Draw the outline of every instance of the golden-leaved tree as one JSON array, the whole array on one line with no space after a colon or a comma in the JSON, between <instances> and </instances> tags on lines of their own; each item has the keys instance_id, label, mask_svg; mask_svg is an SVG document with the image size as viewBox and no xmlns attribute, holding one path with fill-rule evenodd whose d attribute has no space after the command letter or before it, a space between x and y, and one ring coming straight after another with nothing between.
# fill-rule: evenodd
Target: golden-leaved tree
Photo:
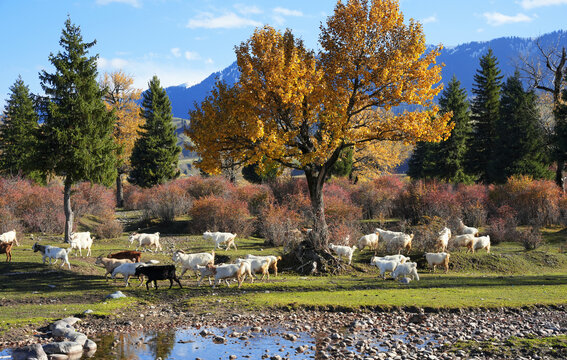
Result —
<instances>
[{"instance_id":1,"label":"golden-leaved tree","mask_svg":"<svg viewBox=\"0 0 567 360\"><path fill-rule=\"evenodd\" d=\"M138 131L140 126L144 121L140 113L140 107L137 102L140 99L142 90L133 88L133 78L120 71L109 73L105 73L101 81L101 86L105 91L104 98L105 104L108 110L114 110L116 121L113 133L113 139L117 146L117 166L118 174L116 180L116 199L118 208L123 206L123 198L122 175L129 171L130 163L130 158L135 142L138 137Z\"/></svg>"},{"instance_id":2,"label":"golden-leaved tree","mask_svg":"<svg viewBox=\"0 0 567 360\"><path fill-rule=\"evenodd\" d=\"M241 75L239 82L232 87L219 83L209 96L190 113L191 127L187 131L193 142L191 149L198 152L201 157L198 166L208 173L219 173L224 157L243 164L272 162L286 167L303 170L307 181L313 213L313 243L318 250L327 247L328 231L324 213L323 185L343 149L350 147L360 149L380 141L403 141L410 144L419 141L439 141L449 135L451 128L449 124L450 114L438 116L438 108L433 103L433 97L440 92L441 67L434 64L440 48L427 52L421 24L412 20L405 24L397 0L352 0L345 4L338 2L333 13L321 27L320 39L321 51L317 54L305 48L301 40L295 38L290 30L282 33L269 26L256 29L250 39L236 47L237 62ZM401 105L414 105L415 110L399 112L390 117L360 116L365 112L378 109L389 111Z\"/></svg>"}]
</instances>

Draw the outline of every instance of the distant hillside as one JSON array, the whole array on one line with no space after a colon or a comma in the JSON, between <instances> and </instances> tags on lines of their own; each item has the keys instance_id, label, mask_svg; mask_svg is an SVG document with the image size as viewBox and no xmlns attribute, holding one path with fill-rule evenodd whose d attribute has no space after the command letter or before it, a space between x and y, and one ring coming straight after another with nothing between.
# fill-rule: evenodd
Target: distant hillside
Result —
<instances>
[{"instance_id":1,"label":"distant hillside","mask_svg":"<svg viewBox=\"0 0 567 360\"><path fill-rule=\"evenodd\" d=\"M443 49L436 62L445 64L442 73L443 82L447 83L454 74L467 90L470 97L474 75L479 66L479 59L490 47L499 60L500 68L504 76L512 75L518 63L520 54L528 57L536 54L535 39L529 39L513 37L500 38L485 42L473 42ZM221 71L212 74L200 83L189 87L184 85L168 87L166 91L170 98L172 105L172 110L175 117L187 119L189 109L193 107L195 102L200 102L208 95L216 81L220 79L231 85L238 81L239 72L235 61L228 67ZM543 35L538 38L543 47L553 46L558 47L567 46L567 31L557 31Z\"/></svg>"}]
</instances>

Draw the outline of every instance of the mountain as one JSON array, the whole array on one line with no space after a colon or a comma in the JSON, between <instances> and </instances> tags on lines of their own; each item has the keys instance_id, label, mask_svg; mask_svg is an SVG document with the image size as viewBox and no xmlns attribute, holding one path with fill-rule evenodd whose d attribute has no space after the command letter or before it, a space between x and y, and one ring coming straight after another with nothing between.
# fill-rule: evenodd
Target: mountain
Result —
<instances>
[{"instance_id":1,"label":"mountain","mask_svg":"<svg viewBox=\"0 0 567 360\"><path fill-rule=\"evenodd\" d=\"M479 67L479 58L485 54L490 47L499 61L499 67L505 77L513 74L517 66L521 65L520 57L529 58L537 55L537 50L536 40L545 48L553 46L556 48L567 47L567 31L558 31L545 34L537 38L524 38L512 37L500 38L485 42L472 42L452 47L443 48L436 62L446 64L442 71L442 82L447 83L454 74L471 96L471 92L474 74ZM238 81L239 73L236 61L222 71L213 73L200 83L189 87L182 85L169 87L165 89L171 100L173 115L187 120L189 108L193 108L195 102L199 103L208 95L217 80L224 80L227 84L231 85Z\"/></svg>"}]
</instances>

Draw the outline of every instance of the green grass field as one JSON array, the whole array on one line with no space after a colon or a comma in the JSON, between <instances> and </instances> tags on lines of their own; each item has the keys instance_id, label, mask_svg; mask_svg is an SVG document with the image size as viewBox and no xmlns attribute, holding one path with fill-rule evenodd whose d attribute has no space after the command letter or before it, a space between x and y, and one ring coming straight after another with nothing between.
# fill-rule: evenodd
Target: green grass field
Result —
<instances>
[{"instance_id":1,"label":"green grass field","mask_svg":"<svg viewBox=\"0 0 567 360\"><path fill-rule=\"evenodd\" d=\"M517 307L537 305L567 305L567 254L561 252L567 239L559 227L542 231L547 244L533 251L526 251L517 243L504 243L493 247L490 255L483 252L468 255L463 251L453 252L451 269L448 274L420 269L420 281L402 285L392 280L383 280L377 277L377 269L368 265L372 252L356 250L353 262L356 266L352 271L339 276L301 276L285 270L268 281L245 282L242 288L221 286L215 290L206 284L197 288L195 278L183 277L184 288L168 290L169 282L160 282L160 290L147 292L145 286L137 288L138 280L132 280L133 287L125 288L121 278L115 283L104 279L105 270L94 264L96 256L130 248L126 233L118 239L95 240L91 257L81 257L74 253L70 256L71 270L54 265L43 265L40 254L30 250L34 241L64 247L61 237L20 236L20 246L14 248L12 263L0 262L0 304L11 311L0 311L0 331L24 324L45 322L62 317L81 313L89 308L101 316L110 316L138 305L166 301L175 301L187 308L220 311L227 306L258 310L274 307L281 308L306 307L310 308L351 310L386 309L394 307L455 308L490 307ZM154 259L163 264L172 263L171 254L175 248L191 252L211 251L214 245L204 241L201 236L167 235L167 230L159 227L151 231L161 231L164 252L143 252L142 261ZM263 240L255 238L237 238L238 251L216 251L220 255L227 255L232 260L250 254L280 254L281 248L264 248ZM128 297L120 300L105 300L105 296L117 290L123 291ZM182 219L171 227L173 233L179 233L187 219ZM411 254L413 260L420 260L420 254Z\"/></svg>"}]
</instances>

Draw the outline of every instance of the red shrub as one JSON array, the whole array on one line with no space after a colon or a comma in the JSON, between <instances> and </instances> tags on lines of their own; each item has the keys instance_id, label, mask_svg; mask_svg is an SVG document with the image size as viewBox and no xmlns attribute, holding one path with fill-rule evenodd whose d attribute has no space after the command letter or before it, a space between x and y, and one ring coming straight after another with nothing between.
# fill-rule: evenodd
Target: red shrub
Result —
<instances>
[{"instance_id":1,"label":"red shrub","mask_svg":"<svg viewBox=\"0 0 567 360\"><path fill-rule=\"evenodd\" d=\"M236 198L247 203L249 212L253 215L256 216L260 215L264 209L274 202L274 197L270 188L266 185L250 184L246 184L248 185L238 186L235 190L235 194Z\"/></svg>"},{"instance_id":2,"label":"red shrub","mask_svg":"<svg viewBox=\"0 0 567 360\"><path fill-rule=\"evenodd\" d=\"M208 196L226 197L234 191L234 185L225 178L220 176L214 177L208 177L194 176L181 180L181 184L192 197L196 199Z\"/></svg>"},{"instance_id":3,"label":"red shrub","mask_svg":"<svg viewBox=\"0 0 567 360\"><path fill-rule=\"evenodd\" d=\"M452 185L446 183L434 182L429 182L427 188L427 190L424 194L423 198L424 212L422 216L437 217L444 219L448 219L455 216L460 216L461 212L461 206L458 200L458 194L453 189Z\"/></svg>"},{"instance_id":4,"label":"red shrub","mask_svg":"<svg viewBox=\"0 0 567 360\"><path fill-rule=\"evenodd\" d=\"M478 184L471 185L459 184L456 190L458 194L458 198L461 208L461 214L460 216L463 221L471 226L479 227L485 224L488 212L489 197L488 196L489 191L487 186Z\"/></svg>"},{"instance_id":5,"label":"red shrub","mask_svg":"<svg viewBox=\"0 0 567 360\"><path fill-rule=\"evenodd\" d=\"M285 178L281 177L273 181L268 183L268 185L271 189L277 203L279 204L283 204L288 202L289 197L295 196L300 194L308 197L308 189L306 180L302 178L301 179L295 178Z\"/></svg>"},{"instance_id":6,"label":"red shrub","mask_svg":"<svg viewBox=\"0 0 567 360\"><path fill-rule=\"evenodd\" d=\"M144 216L146 220L157 218L164 222L168 223L173 222L174 218L187 213L191 206L191 198L178 181L172 181L167 183L153 187L140 204L144 211Z\"/></svg>"},{"instance_id":7,"label":"red shrub","mask_svg":"<svg viewBox=\"0 0 567 360\"><path fill-rule=\"evenodd\" d=\"M73 193L71 197L72 203L72 208L77 219L87 214L98 216L114 210L115 204L115 192L112 190L101 185L83 182L73 188Z\"/></svg>"},{"instance_id":8,"label":"red shrub","mask_svg":"<svg viewBox=\"0 0 567 360\"><path fill-rule=\"evenodd\" d=\"M404 185L400 178L396 176L382 176L370 182L365 182L356 186L353 190L351 196L353 202L362 208L364 219L384 219L392 216L394 208L394 204L400 193L403 189Z\"/></svg>"},{"instance_id":9,"label":"red shrub","mask_svg":"<svg viewBox=\"0 0 567 360\"><path fill-rule=\"evenodd\" d=\"M101 215L101 223L96 226L94 230L94 235L99 239L103 239L116 238L122 235L123 229L122 224L114 218L114 212L109 212Z\"/></svg>"},{"instance_id":10,"label":"red shrub","mask_svg":"<svg viewBox=\"0 0 567 360\"><path fill-rule=\"evenodd\" d=\"M259 218L258 226L261 236L265 239L265 243L272 246L283 246L293 248L295 242L300 240L294 230L296 230L300 227L301 219L299 213L285 206L272 204L264 208Z\"/></svg>"},{"instance_id":11,"label":"red shrub","mask_svg":"<svg viewBox=\"0 0 567 360\"><path fill-rule=\"evenodd\" d=\"M345 200L342 196L336 196L329 194L324 199L325 215L327 223L330 227L345 224L349 224L356 222L362 218L362 210L348 199Z\"/></svg>"},{"instance_id":12,"label":"red shrub","mask_svg":"<svg viewBox=\"0 0 567 360\"><path fill-rule=\"evenodd\" d=\"M252 229L252 222L246 204L242 201L234 199L227 199L216 196L206 196L195 200L189 213L192 218L191 227L193 232L200 233L208 230L213 231L231 232L238 234L239 237L245 237L249 235Z\"/></svg>"}]
</instances>

